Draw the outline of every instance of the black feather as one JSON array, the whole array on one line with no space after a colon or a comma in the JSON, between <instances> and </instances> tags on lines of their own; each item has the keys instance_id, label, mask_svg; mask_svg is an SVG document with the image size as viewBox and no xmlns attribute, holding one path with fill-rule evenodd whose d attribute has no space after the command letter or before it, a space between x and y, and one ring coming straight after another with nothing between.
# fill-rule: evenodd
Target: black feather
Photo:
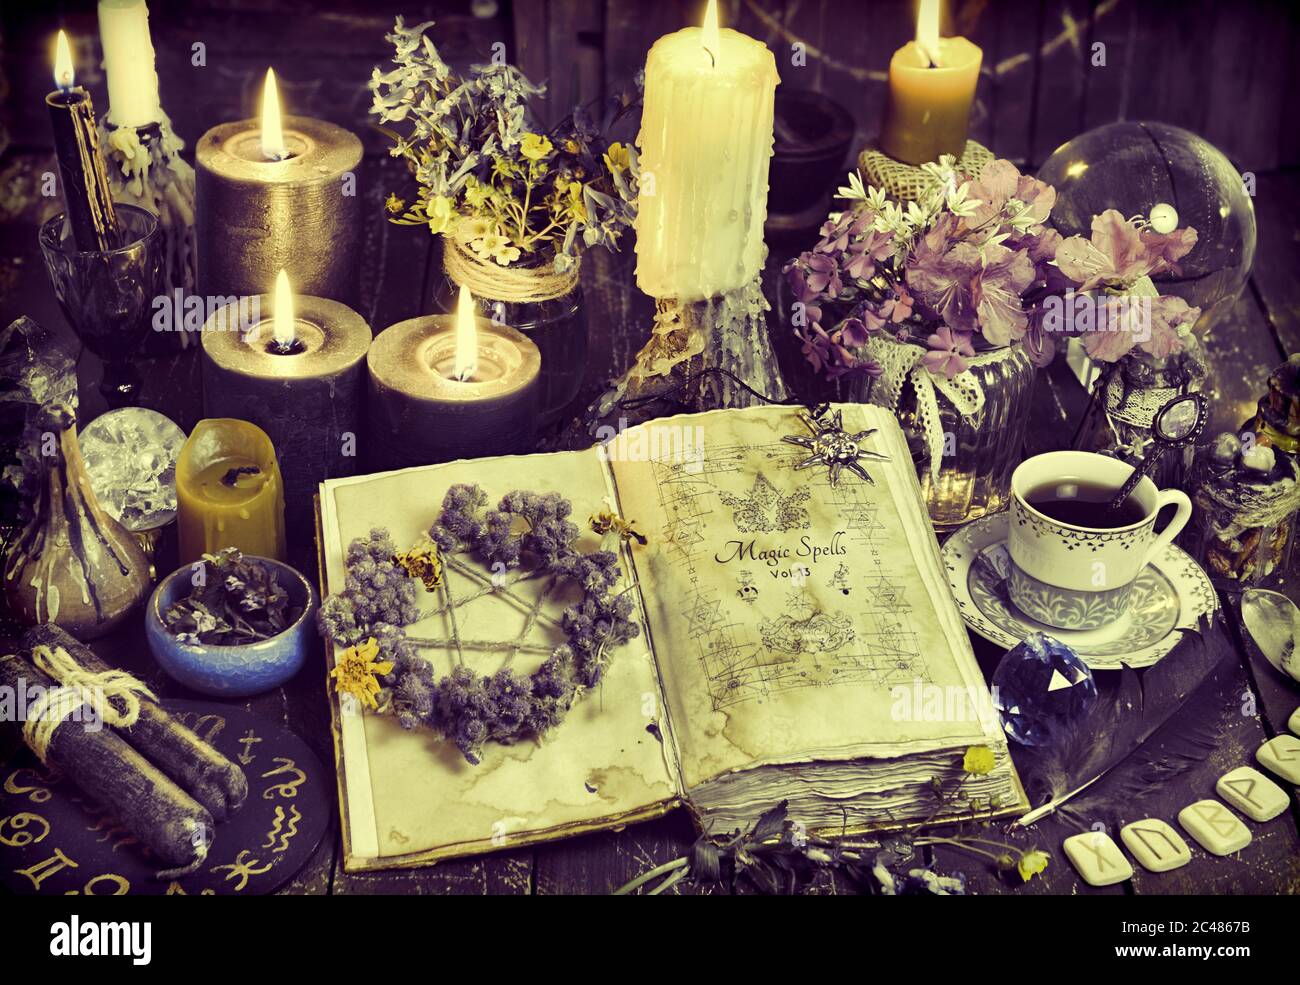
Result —
<instances>
[{"instance_id":1,"label":"black feather","mask_svg":"<svg viewBox=\"0 0 1300 985\"><path fill-rule=\"evenodd\" d=\"M1100 820L1112 825L1144 797L1204 761L1221 738L1230 701L1220 687L1234 652L1222 626L1205 618L1195 630L1184 631L1183 639L1156 665L1141 671L1123 668L1114 696L1098 702L1089 714L1072 724L1047 749L1026 749L1015 756L1024 787L1036 808L1015 824L1025 827L1054 812L1085 829Z\"/></svg>"}]
</instances>

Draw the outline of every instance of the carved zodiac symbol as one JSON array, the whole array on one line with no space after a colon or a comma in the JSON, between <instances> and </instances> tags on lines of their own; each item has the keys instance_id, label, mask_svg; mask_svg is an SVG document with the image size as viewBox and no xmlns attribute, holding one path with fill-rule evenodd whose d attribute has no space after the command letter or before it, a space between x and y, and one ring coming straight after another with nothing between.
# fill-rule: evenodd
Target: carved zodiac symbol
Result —
<instances>
[{"instance_id":1,"label":"carved zodiac symbol","mask_svg":"<svg viewBox=\"0 0 1300 985\"><path fill-rule=\"evenodd\" d=\"M201 736L210 745L226 726L226 720L223 716L215 714L207 714L200 716L192 712L179 712L176 717L192 731Z\"/></svg>"},{"instance_id":2,"label":"carved zodiac symbol","mask_svg":"<svg viewBox=\"0 0 1300 985\"><path fill-rule=\"evenodd\" d=\"M57 782L60 777L59 773L51 771L48 775L43 775L36 770L24 767L16 770L7 777L3 786L4 792L17 795L28 794L28 798L31 802L39 804L49 800L51 793L47 785L52 785ZM29 774L34 784L29 786L22 785L19 779L21 774Z\"/></svg>"},{"instance_id":3,"label":"carved zodiac symbol","mask_svg":"<svg viewBox=\"0 0 1300 985\"><path fill-rule=\"evenodd\" d=\"M25 869L14 870L16 874L24 875L30 880L36 890L40 891L41 884L44 880L65 868L79 868L78 863L68 857L56 847L52 856Z\"/></svg>"},{"instance_id":4,"label":"carved zodiac symbol","mask_svg":"<svg viewBox=\"0 0 1300 985\"><path fill-rule=\"evenodd\" d=\"M298 768L292 759L284 757L273 757L273 761L279 765L276 769L262 774L262 778L268 778L284 774L294 774L294 778L272 786L263 792L263 798L269 800L277 796L288 799L296 798L297 788L306 781L306 773Z\"/></svg>"},{"instance_id":5,"label":"carved zodiac symbol","mask_svg":"<svg viewBox=\"0 0 1300 985\"><path fill-rule=\"evenodd\" d=\"M283 807L276 805L272 828L267 837L267 841L262 847L278 852L286 851L292 838L298 831L298 822L303 817L296 807L291 804L286 824L286 815ZM277 844L277 835L279 839Z\"/></svg>"},{"instance_id":6,"label":"carved zodiac symbol","mask_svg":"<svg viewBox=\"0 0 1300 985\"><path fill-rule=\"evenodd\" d=\"M259 868L255 867L261 860L254 858L249 858L250 850L244 849L239 852L234 863L225 864L212 867L210 871L217 872L224 870L229 870L229 874L225 877L226 881L239 880L235 887L236 892L242 891L246 886L250 877L267 872L273 867L270 863Z\"/></svg>"},{"instance_id":7,"label":"carved zodiac symbol","mask_svg":"<svg viewBox=\"0 0 1300 985\"><path fill-rule=\"evenodd\" d=\"M257 737L251 728L238 741L242 748L237 757L240 762L245 765L249 765L256 758L251 751L253 745L262 741L261 737Z\"/></svg>"},{"instance_id":8,"label":"carved zodiac symbol","mask_svg":"<svg viewBox=\"0 0 1300 985\"><path fill-rule=\"evenodd\" d=\"M50 828L48 821L40 815L29 812L21 812L14 815L0 818L0 844L12 847L21 848L41 841L48 835ZM24 830L34 822L38 822L43 827L39 836L32 831ZM4 833L7 824L11 833Z\"/></svg>"},{"instance_id":9,"label":"carved zodiac symbol","mask_svg":"<svg viewBox=\"0 0 1300 985\"><path fill-rule=\"evenodd\" d=\"M119 896L128 894L130 887L130 882L123 876L113 873L106 873L94 877L85 884L84 894L89 896L104 895L95 891L94 887L101 882L110 882L114 888L110 895ZM65 891L65 895L81 895L82 891L76 890Z\"/></svg>"},{"instance_id":10,"label":"carved zodiac symbol","mask_svg":"<svg viewBox=\"0 0 1300 985\"><path fill-rule=\"evenodd\" d=\"M188 895L179 882L173 880L169 885L166 891L165 895L169 896L176 895ZM200 895L208 896L209 895L215 895L215 890L208 888L201 889Z\"/></svg>"}]
</instances>

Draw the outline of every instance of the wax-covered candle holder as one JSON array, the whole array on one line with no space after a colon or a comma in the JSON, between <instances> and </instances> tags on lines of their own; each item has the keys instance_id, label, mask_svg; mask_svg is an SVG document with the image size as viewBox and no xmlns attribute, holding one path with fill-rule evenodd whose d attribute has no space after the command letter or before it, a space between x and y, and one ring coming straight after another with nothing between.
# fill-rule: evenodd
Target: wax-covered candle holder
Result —
<instances>
[{"instance_id":1,"label":"wax-covered candle holder","mask_svg":"<svg viewBox=\"0 0 1300 985\"><path fill-rule=\"evenodd\" d=\"M116 211L121 246L104 251L80 251L67 229L63 212L44 222L39 232L39 241L47 270L61 309L85 346L103 361L103 374L99 388L110 407L134 405L139 399L139 379L133 361L150 331L154 299L162 293L164 264L163 245L158 219L145 209L119 204Z\"/></svg>"}]
</instances>

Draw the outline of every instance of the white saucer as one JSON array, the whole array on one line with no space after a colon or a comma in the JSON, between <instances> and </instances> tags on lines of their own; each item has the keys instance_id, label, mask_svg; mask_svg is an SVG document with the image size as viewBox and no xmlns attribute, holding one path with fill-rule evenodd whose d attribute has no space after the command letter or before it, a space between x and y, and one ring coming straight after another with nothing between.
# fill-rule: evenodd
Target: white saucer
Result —
<instances>
[{"instance_id":1,"label":"white saucer","mask_svg":"<svg viewBox=\"0 0 1300 985\"><path fill-rule=\"evenodd\" d=\"M1171 544L1137 577L1129 613L1117 622L1093 631L1061 630L1032 620L1008 602L997 581L976 563L982 551L1006 541L1009 520L1006 512L977 520L958 530L943 544L942 551L951 588L967 627L983 638L1010 649L1032 632L1042 632L1069 646L1094 670L1148 667L1170 652L1182 637L1182 630L1195 628L1202 616L1213 613L1218 607L1217 595L1207 575L1185 551Z\"/></svg>"}]
</instances>

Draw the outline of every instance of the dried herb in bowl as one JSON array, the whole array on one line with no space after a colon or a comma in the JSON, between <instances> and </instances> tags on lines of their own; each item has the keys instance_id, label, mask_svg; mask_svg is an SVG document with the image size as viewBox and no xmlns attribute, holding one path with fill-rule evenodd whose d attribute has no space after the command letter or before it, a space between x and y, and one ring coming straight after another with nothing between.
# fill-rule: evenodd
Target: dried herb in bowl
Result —
<instances>
[{"instance_id":1,"label":"dried herb in bowl","mask_svg":"<svg viewBox=\"0 0 1300 985\"><path fill-rule=\"evenodd\" d=\"M227 548L215 555L204 555L202 567L195 571L189 596L170 605L164 614L164 624L181 643L231 646L253 643L276 636L294 622L301 612L301 607L290 606L287 590L279 584L275 570L255 560L245 558L237 548Z\"/></svg>"}]
</instances>

